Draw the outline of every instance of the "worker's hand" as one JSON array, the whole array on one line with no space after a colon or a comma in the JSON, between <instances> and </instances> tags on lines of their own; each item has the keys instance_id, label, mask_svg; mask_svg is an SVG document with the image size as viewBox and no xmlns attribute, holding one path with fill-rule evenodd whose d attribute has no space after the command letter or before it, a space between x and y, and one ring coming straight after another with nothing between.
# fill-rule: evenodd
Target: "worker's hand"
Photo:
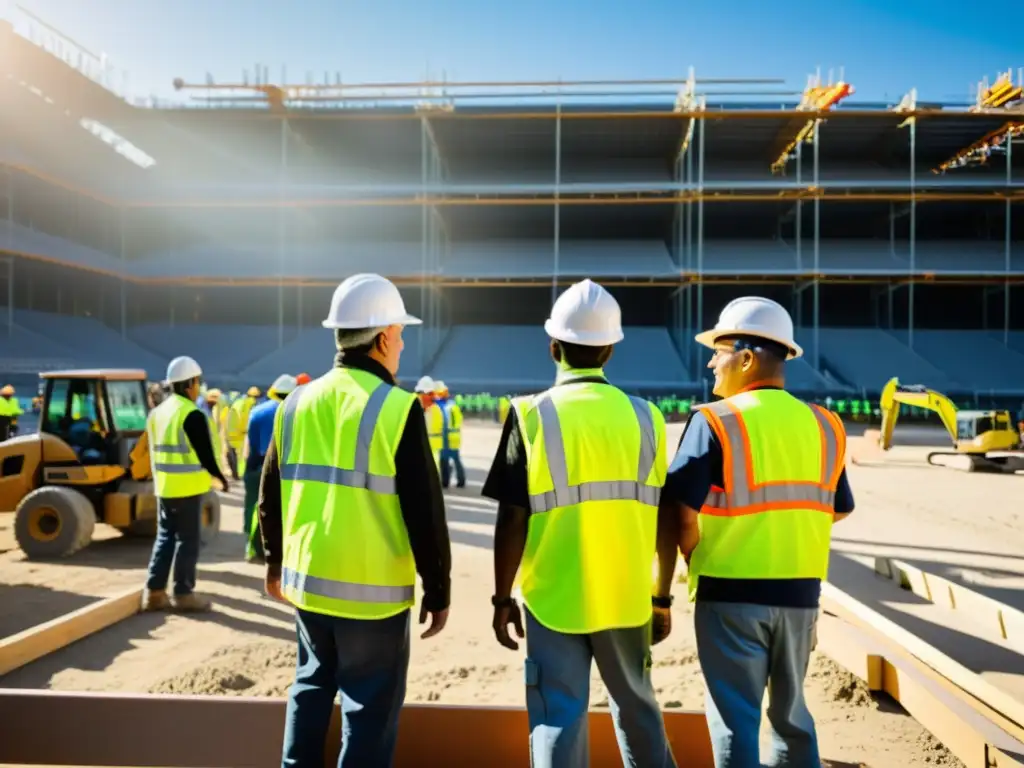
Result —
<instances>
[{"instance_id":1,"label":"worker's hand","mask_svg":"<svg viewBox=\"0 0 1024 768\"><path fill-rule=\"evenodd\" d=\"M666 639L671 634L672 625L671 608L662 608L655 606L653 609L651 645L656 645Z\"/></svg>"},{"instance_id":2,"label":"worker's hand","mask_svg":"<svg viewBox=\"0 0 1024 768\"><path fill-rule=\"evenodd\" d=\"M221 479L217 481L221 488L224 493L228 493L230 490L230 485L226 479Z\"/></svg>"},{"instance_id":3,"label":"worker's hand","mask_svg":"<svg viewBox=\"0 0 1024 768\"><path fill-rule=\"evenodd\" d=\"M492 626L497 640L501 645L511 650L518 650L519 646L510 636L508 628L510 623L514 628L516 635L519 639L524 638L525 634L523 627L521 614L518 604L513 600L507 604L495 607Z\"/></svg>"},{"instance_id":4,"label":"worker's hand","mask_svg":"<svg viewBox=\"0 0 1024 768\"><path fill-rule=\"evenodd\" d=\"M288 602L283 594L281 587L281 572L279 566L268 566L266 570L264 586L267 595L281 602Z\"/></svg>"},{"instance_id":5,"label":"worker's hand","mask_svg":"<svg viewBox=\"0 0 1024 768\"><path fill-rule=\"evenodd\" d=\"M440 633L446 625L449 613L449 609L446 608L439 611L428 611L425 606L421 606L419 621L421 625L425 623L429 614L431 620L430 625L421 635L421 639L426 639L434 636Z\"/></svg>"}]
</instances>

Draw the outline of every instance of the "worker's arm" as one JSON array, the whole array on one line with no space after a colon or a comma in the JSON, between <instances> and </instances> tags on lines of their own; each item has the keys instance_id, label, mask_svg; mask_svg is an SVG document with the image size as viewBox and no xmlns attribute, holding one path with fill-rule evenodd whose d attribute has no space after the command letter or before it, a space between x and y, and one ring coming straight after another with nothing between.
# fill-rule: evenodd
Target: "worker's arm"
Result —
<instances>
[{"instance_id":1,"label":"worker's arm","mask_svg":"<svg viewBox=\"0 0 1024 768\"><path fill-rule=\"evenodd\" d=\"M283 553L283 521L281 503L280 470L276 446L276 441L272 439L269 444L268 450L264 460L261 476L257 507L265 558L269 574L276 575L279 579Z\"/></svg>"},{"instance_id":2,"label":"worker's arm","mask_svg":"<svg viewBox=\"0 0 1024 768\"><path fill-rule=\"evenodd\" d=\"M838 480L834 504L834 522L839 522L845 519L854 511L855 505L854 498L845 467L844 467Z\"/></svg>"},{"instance_id":3,"label":"worker's arm","mask_svg":"<svg viewBox=\"0 0 1024 768\"><path fill-rule=\"evenodd\" d=\"M422 607L431 612L443 611L449 607L451 580L451 547L440 481L429 442L421 406L417 401L412 407L395 454L397 494L417 569L423 585Z\"/></svg>"},{"instance_id":4,"label":"worker's arm","mask_svg":"<svg viewBox=\"0 0 1024 768\"><path fill-rule=\"evenodd\" d=\"M662 509L676 517L679 535L678 544L685 560L689 563L690 558L699 541L699 512L712 487L716 470L721 473L723 457L720 445L704 414L696 410L690 416L675 456L669 468L666 484L662 493ZM659 580L659 585L666 579L671 579L672 573L665 574L662 570ZM659 562L664 557L659 546ZM662 569L669 564L665 560Z\"/></svg>"},{"instance_id":5,"label":"worker's arm","mask_svg":"<svg viewBox=\"0 0 1024 768\"><path fill-rule=\"evenodd\" d=\"M196 454L203 469L219 481L227 489L228 484L218 465L213 448L211 436L205 414L197 409L188 414L184 420L183 427L186 437Z\"/></svg>"},{"instance_id":6,"label":"worker's arm","mask_svg":"<svg viewBox=\"0 0 1024 768\"><path fill-rule=\"evenodd\" d=\"M525 548L529 518L529 499L526 457L518 424L516 411L510 410L505 422L495 457L482 489L482 495L498 502L498 515L495 528L494 545L495 595L498 599L509 597Z\"/></svg>"}]
</instances>

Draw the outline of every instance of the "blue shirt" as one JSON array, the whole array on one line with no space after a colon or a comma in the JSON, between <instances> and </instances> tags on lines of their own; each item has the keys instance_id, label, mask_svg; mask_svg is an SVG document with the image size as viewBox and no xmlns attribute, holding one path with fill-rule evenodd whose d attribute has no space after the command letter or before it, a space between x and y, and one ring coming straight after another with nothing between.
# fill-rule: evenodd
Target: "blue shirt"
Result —
<instances>
[{"instance_id":1,"label":"blue shirt","mask_svg":"<svg viewBox=\"0 0 1024 768\"><path fill-rule=\"evenodd\" d=\"M723 456L721 444L703 413L698 410L693 412L682 437L675 457L670 465L663 494L674 501L699 511L703 505L712 486L723 487ZM701 576L698 583L697 600L749 603L774 606L808 608L818 608L821 582L817 579L731 579ZM837 485L834 508L837 513L848 513L854 510L854 500L844 467Z\"/></svg>"},{"instance_id":2,"label":"blue shirt","mask_svg":"<svg viewBox=\"0 0 1024 768\"><path fill-rule=\"evenodd\" d=\"M247 468L253 462L253 467L257 464L262 467L263 460L267 453L273 434L275 415L280 402L275 399L271 399L254 406L250 414L247 433L250 453L247 463Z\"/></svg>"}]
</instances>

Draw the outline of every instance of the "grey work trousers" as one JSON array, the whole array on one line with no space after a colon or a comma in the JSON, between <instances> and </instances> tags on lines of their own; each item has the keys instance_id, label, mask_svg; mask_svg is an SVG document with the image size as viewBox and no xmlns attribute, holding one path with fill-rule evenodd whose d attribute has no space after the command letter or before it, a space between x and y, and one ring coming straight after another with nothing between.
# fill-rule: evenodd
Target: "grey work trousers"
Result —
<instances>
[{"instance_id":1,"label":"grey work trousers","mask_svg":"<svg viewBox=\"0 0 1024 768\"><path fill-rule=\"evenodd\" d=\"M814 721L806 705L804 683L811 651L815 644L818 609L775 607L754 604L698 601L695 608L695 628L699 660L707 685L706 714L717 768L758 768L762 765L759 753L759 739L763 697L767 687L769 695L767 714L772 730L772 754L765 764L769 766L789 766L793 768L820 768L821 764Z\"/></svg>"},{"instance_id":2,"label":"grey work trousers","mask_svg":"<svg viewBox=\"0 0 1024 768\"><path fill-rule=\"evenodd\" d=\"M589 765L589 741L588 718L591 663L595 661L608 692L611 712L624 765L630 768L675 768L662 717L651 682L650 625L585 634L564 634L547 628L525 610L527 654L525 664L526 694L530 731L531 765L535 768L584 768Z\"/></svg>"}]
</instances>

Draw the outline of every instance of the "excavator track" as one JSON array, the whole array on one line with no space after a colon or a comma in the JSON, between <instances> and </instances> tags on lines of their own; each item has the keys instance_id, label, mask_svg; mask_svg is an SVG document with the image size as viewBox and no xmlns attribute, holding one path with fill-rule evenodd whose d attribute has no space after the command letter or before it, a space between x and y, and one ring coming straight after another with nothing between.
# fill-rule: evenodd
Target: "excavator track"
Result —
<instances>
[{"instance_id":1,"label":"excavator track","mask_svg":"<svg viewBox=\"0 0 1024 768\"><path fill-rule=\"evenodd\" d=\"M1011 453L985 454L967 454L954 451L934 451L927 454L927 461L928 465L969 472L980 472L1012 474L1017 471L1024 470L1024 452L1018 456ZM950 457L969 460L966 467L934 460L941 457Z\"/></svg>"}]
</instances>

